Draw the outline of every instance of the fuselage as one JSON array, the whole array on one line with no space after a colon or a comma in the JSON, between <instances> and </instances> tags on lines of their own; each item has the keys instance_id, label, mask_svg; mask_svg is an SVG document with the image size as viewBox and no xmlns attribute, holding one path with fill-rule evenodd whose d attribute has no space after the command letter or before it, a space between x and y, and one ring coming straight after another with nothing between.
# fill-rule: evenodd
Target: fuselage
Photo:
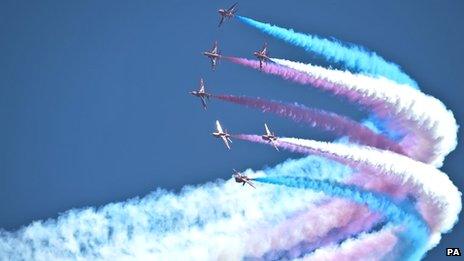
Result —
<instances>
[{"instance_id":1,"label":"fuselage","mask_svg":"<svg viewBox=\"0 0 464 261\"><path fill-rule=\"evenodd\" d=\"M234 16L234 14L233 13L228 11L224 9L219 9L218 12L221 16L229 18Z\"/></svg>"},{"instance_id":2,"label":"fuselage","mask_svg":"<svg viewBox=\"0 0 464 261\"><path fill-rule=\"evenodd\" d=\"M212 135L217 138L224 137L229 138L230 136L230 134L222 132L213 132Z\"/></svg>"},{"instance_id":3,"label":"fuselage","mask_svg":"<svg viewBox=\"0 0 464 261\"><path fill-rule=\"evenodd\" d=\"M268 141L274 141L278 139L273 135L263 135L261 136L263 140Z\"/></svg>"},{"instance_id":4,"label":"fuselage","mask_svg":"<svg viewBox=\"0 0 464 261\"><path fill-rule=\"evenodd\" d=\"M205 92L196 91L192 91L189 93L197 97L207 98L211 95Z\"/></svg>"},{"instance_id":5,"label":"fuselage","mask_svg":"<svg viewBox=\"0 0 464 261\"><path fill-rule=\"evenodd\" d=\"M194 96L201 97L205 97L206 95L206 93L204 92L195 91L191 91L190 94L192 94Z\"/></svg>"},{"instance_id":6,"label":"fuselage","mask_svg":"<svg viewBox=\"0 0 464 261\"><path fill-rule=\"evenodd\" d=\"M220 56L220 54L216 53L208 52L206 51L202 53L204 54L204 55L210 58L219 58Z\"/></svg>"},{"instance_id":7,"label":"fuselage","mask_svg":"<svg viewBox=\"0 0 464 261\"><path fill-rule=\"evenodd\" d=\"M245 183L250 180L248 177L236 174L235 176L234 174L234 178L237 183Z\"/></svg>"},{"instance_id":8,"label":"fuselage","mask_svg":"<svg viewBox=\"0 0 464 261\"><path fill-rule=\"evenodd\" d=\"M254 52L254 54L257 58L261 60L268 59L270 58L267 56L268 55L261 53L263 52Z\"/></svg>"}]
</instances>

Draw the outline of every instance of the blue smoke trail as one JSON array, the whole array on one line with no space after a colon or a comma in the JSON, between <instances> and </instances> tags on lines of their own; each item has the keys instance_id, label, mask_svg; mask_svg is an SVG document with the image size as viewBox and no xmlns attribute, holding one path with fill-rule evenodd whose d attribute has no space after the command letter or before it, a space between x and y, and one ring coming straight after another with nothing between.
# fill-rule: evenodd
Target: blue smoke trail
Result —
<instances>
[{"instance_id":1,"label":"blue smoke trail","mask_svg":"<svg viewBox=\"0 0 464 261\"><path fill-rule=\"evenodd\" d=\"M336 197L347 198L359 204L366 204L372 210L380 213L386 216L393 224L403 225L407 228L402 234L401 238L403 243L400 247L404 250L402 257L408 260L420 260L426 252L425 248L429 237L429 229L427 225L410 203L406 201L399 205L395 203L386 195L374 192L366 191L352 185L346 185L330 181L316 180L303 177L266 177L256 178L255 181L259 182L285 186L290 187L307 189L321 191L328 195Z\"/></svg>"},{"instance_id":2,"label":"blue smoke trail","mask_svg":"<svg viewBox=\"0 0 464 261\"><path fill-rule=\"evenodd\" d=\"M253 19L241 16L236 16L238 20L261 31L271 36L275 37L295 46L300 47L309 52L313 52L322 56L330 62L338 63L343 65L348 69L357 72L363 73L370 76L382 76L399 83L411 85L411 87L418 88L416 81L402 71L400 67L394 63L388 62L374 52L368 51L361 47L353 44L347 45L335 40L331 40L317 37L313 35L298 33L291 29L287 29L257 21Z\"/></svg>"}]
</instances>

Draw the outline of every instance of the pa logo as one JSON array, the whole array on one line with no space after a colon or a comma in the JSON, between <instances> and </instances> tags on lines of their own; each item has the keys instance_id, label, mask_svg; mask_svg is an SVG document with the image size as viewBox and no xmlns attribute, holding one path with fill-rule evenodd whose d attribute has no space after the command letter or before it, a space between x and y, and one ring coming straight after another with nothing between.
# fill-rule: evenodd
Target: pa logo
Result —
<instances>
[{"instance_id":1,"label":"pa logo","mask_svg":"<svg viewBox=\"0 0 464 261\"><path fill-rule=\"evenodd\" d=\"M446 256L461 256L461 252L460 248L446 248Z\"/></svg>"}]
</instances>

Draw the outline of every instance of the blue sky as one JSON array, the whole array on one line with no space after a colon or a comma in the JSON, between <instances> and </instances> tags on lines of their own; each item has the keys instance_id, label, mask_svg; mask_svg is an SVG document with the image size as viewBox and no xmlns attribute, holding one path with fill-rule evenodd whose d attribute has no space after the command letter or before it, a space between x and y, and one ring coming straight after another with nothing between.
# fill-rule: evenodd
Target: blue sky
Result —
<instances>
[{"instance_id":1,"label":"blue sky","mask_svg":"<svg viewBox=\"0 0 464 261\"><path fill-rule=\"evenodd\" d=\"M0 124L0 227L12 231L35 220L55 217L61 212L74 207L95 206L146 194L158 187L176 190L187 184L199 184L219 178L230 178L231 169L261 168L298 155L283 152L277 153L271 147L235 142L231 152L210 135L217 118L232 132L261 133L263 122L269 122L276 134L326 140L332 137L283 119L213 100L207 113L202 110L198 101L186 93L196 88L200 77L204 77L208 89L214 93L243 94L301 103L341 113L359 120L366 114L352 105L323 93L223 61L213 73L207 59L200 54L218 40L223 53L248 57L266 41L269 45L271 56L321 64L319 59L233 21L218 29L217 9L233 3L218 1L168 1L77 1L73 2L53 1L32 2L3 0L0 5ZM459 123L463 120L462 91L464 51L462 45L464 34L460 25L464 23L462 1L394 1L374 2L366 0L348 1L265 1L241 2L239 8L241 14L301 31L360 44L399 64L417 81L423 91L443 101L454 113ZM464 153L460 145L445 161L443 169L462 190L464 179L460 174L460 161ZM440 246L427 254L430 259L442 257L445 247L462 246L463 226L461 221L453 233L445 236Z\"/></svg>"}]
</instances>

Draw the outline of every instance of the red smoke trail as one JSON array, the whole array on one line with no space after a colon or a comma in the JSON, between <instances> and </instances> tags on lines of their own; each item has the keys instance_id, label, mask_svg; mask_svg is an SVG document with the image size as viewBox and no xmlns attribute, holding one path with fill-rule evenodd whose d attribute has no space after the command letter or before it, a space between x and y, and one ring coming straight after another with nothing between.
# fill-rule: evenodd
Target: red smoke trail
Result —
<instances>
[{"instance_id":1,"label":"red smoke trail","mask_svg":"<svg viewBox=\"0 0 464 261\"><path fill-rule=\"evenodd\" d=\"M324 130L334 134L339 137L343 136L347 136L353 141L366 145L396 152L401 154L405 154L402 148L396 143L385 136L374 132L363 125L346 117L333 113L322 110L306 107L302 105L290 104L274 101L270 101L259 98L252 98L243 96L225 95L213 95L213 97L221 100L262 110L264 112L271 112L280 116L289 118L296 122L301 122Z\"/></svg>"}]
</instances>

